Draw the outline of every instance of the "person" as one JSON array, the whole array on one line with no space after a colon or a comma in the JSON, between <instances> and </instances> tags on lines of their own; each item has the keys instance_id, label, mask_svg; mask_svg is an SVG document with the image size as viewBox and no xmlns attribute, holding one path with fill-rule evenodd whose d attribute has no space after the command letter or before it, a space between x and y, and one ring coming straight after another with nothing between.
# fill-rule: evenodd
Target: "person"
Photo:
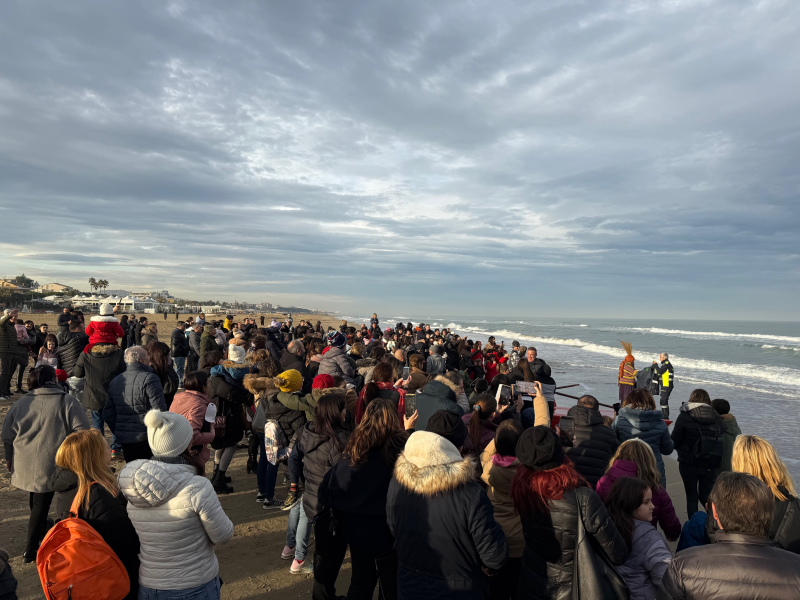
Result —
<instances>
[{"instance_id":1,"label":"person","mask_svg":"<svg viewBox=\"0 0 800 600\"><path fill-rule=\"evenodd\" d=\"M208 375L202 371L194 371L186 374L184 391L176 393L169 411L185 416L192 427L193 433L188 460L195 467L200 476L205 476L205 466L210 457L210 451L209 444L215 439L215 419L217 412L217 407L208 396Z\"/></svg>"},{"instance_id":2,"label":"person","mask_svg":"<svg viewBox=\"0 0 800 600\"><path fill-rule=\"evenodd\" d=\"M652 493L651 487L640 479L632 477L621 477L613 484L605 502L608 512L630 551L628 560L617 568L628 587L631 600L653 600L664 575L672 559L672 555L664 537L651 525L653 512Z\"/></svg>"},{"instance_id":3,"label":"person","mask_svg":"<svg viewBox=\"0 0 800 600\"><path fill-rule=\"evenodd\" d=\"M432 377L424 371L425 359L421 354L414 354L409 357L409 377L404 384L408 393L415 393L426 385L426 384Z\"/></svg>"},{"instance_id":4,"label":"person","mask_svg":"<svg viewBox=\"0 0 800 600\"><path fill-rule=\"evenodd\" d=\"M66 306L62 308L62 313L58 317L57 321L58 333L59 335L67 333L69 330L69 326L72 320L71 308Z\"/></svg>"},{"instance_id":5,"label":"person","mask_svg":"<svg viewBox=\"0 0 800 600\"><path fill-rule=\"evenodd\" d=\"M652 502L654 509L652 519L652 526L660 525L669 541L675 541L681 533L681 522L677 516L670 496L662 484L652 450L646 442L637 438L633 438L621 444L609 462L605 474L597 483L596 490L601 499L605 501L615 481L621 477L635 477L644 481L650 486Z\"/></svg>"},{"instance_id":6,"label":"person","mask_svg":"<svg viewBox=\"0 0 800 600\"><path fill-rule=\"evenodd\" d=\"M158 341L158 334L157 323L154 321L148 323L142 328L141 333L141 340L140 345L147 349L152 342Z\"/></svg>"},{"instance_id":7,"label":"person","mask_svg":"<svg viewBox=\"0 0 800 600\"><path fill-rule=\"evenodd\" d=\"M202 311L201 313L199 313L195 319L195 323L204 326L206 323L205 315Z\"/></svg>"},{"instance_id":8,"label":"person","mask_svg":"<svg viewBox=\"0 0 800 600\"><path fill-rule=\"evenodd\" d=\"M78 508L76 516L94 529L104 540L122 563L129 577L130 589L125 600L134 600L138 599L139 557L140 544L138 536L127 513L127 501L121 493L116 477L110 466L112 456L108 445L100 432L96 429L76 431L66 437L56 453L55 462L57 468L51 480L58 497L57 512L60 518L67 518L74 500Z\"/></svg>"},{"instance_id":9,"label":"person","mask_svg":"<svg viewBox=\"0 0 800 600\"><path fill-rule=\"evenodd\" d=\"M287 347L283 352L280 362L283 371L294 370L298 371L305 381L306 375L305 360L306 351L302 340L294 340L289 343Z\"/></svg>"},{"instance_id":10,"label":"person","mask_svg":"<svg viewBox=\"0 0 800 600\"><path fill-rule=\"evenodd\" d=\"M265 317L266 316L262 315L260 317L260 323L261 327L263 327L265 323Z\"/></svg>"},{"instance_id":11,"label":"person","mask_svg":"<svg viewBox=\"0 0 800 600\"><path fill-rule=\"evenodd\" d=\"M677 553L667 570L657 594L658 600L708 600L720 598L735 598L739 600L781 600L800 597L800 556L774 546L768 536L773 517L773 496L766 484L756 477L745 473L725 472L720 474L709 497L709 519L713 519L717 526L716 543L690 548Z\"/></svg>"},{"instance_id":12,"label":"person","mask_svg":"<svg viewBox=\"0 0 800 600\"><path fill-rule=\"evenodd\" d=\"M0 548L0 600L17 600L17 589L18 583L14 575L9 561L10 557L6 550Z\"/></svg>"},{"instance_id":13,"label":"person","mask_svg":"<svg viewBox=\"0 0 800 600\"><path fill-rule=\"evenodd\" d=\"M472 410L461 417L467 427L468 435L461 453L465 456L471 453L477 458L481 455L488 445L495 437L498 424L497 402L491 394L483 394L477 398Z\"/></svg>"},{"instance_id":14,"label":"person","mask_svg":"<svg viewBox=\"0 0 800 600\"><path fill-rule=\"evenodd\" d=\"M574 438L573 447L566 447L566 454L571 460L576 471L585 478L590 485L594 488L599 480L604 474L609 461L619 446L619 442L613 430L605 425L603 418L599 410L599 402L594 396L584 395L578 400L577 405L570 408L567 414L574 419Z\"/></svg>"},{"instance_id":15,"label":"person","mask_svg":"<svg viewBox=\"0 0 800 600\"><path fill-rule=\"evenodd\" d=\"M127 512L140 540L139 600L154 600L169 598L177 600L201 598L211 600L220 598L219 564L214 551L215 546L227 543L233 535L234 527L222 508L209 480L198 475L195 467L191 465L188 456L194 433L189 421L182 415L153 409L145 415L147 441L151 449L152 458L128 463L119 474L120 489L128 502Z\"/></svg>"},{"instance_id":16,"label":"person","mask_svg":"<svg viewBox=\"0 0 800 600\"><path fill-rule=\"evenodd\" d=\"M186 372L197 370L199 365L201 351L200 344L203 331L203 326L199 324L194 324L191 331L187 337L189 344L189 351Z\"/></svg>"},{"instance_id":17,"label":"person","mask_svg":"<svg viewBox=\"0 0 800 600\"><path fill-rule=\"evenodd\" d=\"M184 375L186 371L186 362L190 352L189 340L186 335L186 322L178 321L171 335L171 340L170 355L172 359L175 371L178 377L178 387L183 388Z\"/></svg>"},{"instance_id":18,"label":"person","mask_svg":"<svg viewBox=\"0 0 800 600\"><path fill-rule=\"evenodd\" d=\"M216 340L215 333L216 335L216 330L214 326L210 324L203 325L203 332L200 339L199 349L201 354L199 354L201 362L203 357L206 353L214 351L220 348Z\"/></svg>"},{"instance_id":19,"label":"person","mask_svg":"<svg viewBox=\"0 0 800 600\"><path fill-rule=\"evenodd\" d=\"M656 410L655 401L651 393L644 389L635 389L624 400L620 409L611 426L615 433L619 442L624 442L633 438L638 438L648 443L654 453L662 481L662 486L666 486L666 474L663 456L672 454L675 446L665 421L660 410Z\"/></svg>"},{"instance_id":20,"label":"person","mask_svg":"<svg viewBox=\"0 0 800 600\"><path fill-rule=\"evenodd\" d=\"M120 444L125 462L130 462L137 459L150 458L151 451L147 441L147 429L144 422L145 414L151 409L167 410L161 382L150 365L150 357L142 346L131 346L124 353L125 371L113 378L109 384L108 392L103 409L103 419Z\"/></svg>"},{"instance_id":21,"label":"person","mask_svg":"<svg viewBox=\"0 0 800 600\"><path fill-rule=\"evenodd\" d=\"M426 368L426 372L430 375L444 375L446 368L446 363L443 356L445 347L435 344L430 347L431 349L430 354L427 359Z\"/></svg>"},{"instance_id":22,"label":"person","mask_svg":"<svg viewBox=\"0 0 800 600\"><path fill-rule=\"evenodd\" d=\"M58 359L58 368L64 370L70 377L74 376L74 368L80 356L89 342L89 337L85 334L83 325L76 319L69 324L69 330L59 339L59 343L57 351Z\"/></svg>"},{"instance_id":23,"label":"person","mask_svg":"<svg viewBox=\"0 0 800 600\"><path fill-rule=\"evenodd\" d=\"M461 418L465 413L464 409L458 403L458 397L461 389L448 378L440 375L431 380L421 389L417 390L416 396L417 406L417 410L420 424L427 424L431 416L437 411L441 409L447 410L454 413L457 417Z\"/></svg>"},{"instance_id":24,"label":"person","mask_svg":"<svg viewBox=\"0 0 800 600\"><path fill-rule=\"evenodd\" d=\"M722 437L726 430L723 420L711 406L711 399L704 389L696 389L691 393L688 404L682 405L672 431L671 437L678 454L679 472L683 481L687 502L687 513L690 519L698 509L698 499L702 506L706 504L710 492L714 485L716 474L722 459ZM705 451L705 444L713 447L711 452Z\"/></svg>"},{"instance_id":25,"label":"person","mask_svg":"<svg viewBox=\"0 0 800 600\"><path fill-rule=\"evenodd\" d=\"M394 467L394 474L388 488L386 510L389 527L394 538L398 564L398 597L419 599L448 598L478 599L487 597L490 589L488 573L494 574L504 566L508 557L508 544L502 529L494 519L492 505L476 479L475 462L472 457L463 458L457 447L445 438L429 431L415 431L409 438Z\"/></svg>"},{"instance_id":26,"label":"person","mask_svg":"<svg viewBox=\"0 0 800 600\"><path fill-rule=\"evenodd\" d=\"M54 494L48 483L55 469L55 455L64 440L70 433L91 428L84 409L74 397L65 393L57 382L55 368L45 365L30 371L27 381L29 392L14 403L6 415L0 436L4 446L6 466L11 475L11 484L16 488L29 492L29 505L31 512L28 525L24 563L34 562L39 546L46 532L46 520Z\"/></svg>"},{"instance_id":27,"label":"person","mask_svg":"<svg viewBox=\"0 0 800 600\"><path fill-rule=\"evenodd\" d=\"M92 427L104 434L105 424L102 412L107 398L110 384L113 379L125 371L124 351L120 349L118 345L107 343L99 343L94 345L88 353L81 353L74 369L74 376L85 380L82 402L83 407L90 411ZM122 447L112 432L111 452L114 459L122 454Z\"/></svg>"},{"instance_id":28,"label":"person","mask_svg":"<svg viewBox=\"0 0 800 600\"><path fill-rule=\"evenodd\" d=\"M134 330L134 345L140 345L144 347L144 345L142 342L142 333L143 329L147 326L148 322L148 317L142 316L135 325Z\"/></svg>"},{"instance_id":29,"label":"person","mask_svg":"<svg viewBox=\"0 0 800 600\"><path fill-rule=\"evenodd\" d=\"M332 508L335 518L342 528L344 540L350 548L352 575L347 597L353 600L371 600L376 584L380 580L380 596L386 600L397 599L397 556L394 550L394 540L387 521L386 505L389 486L396 461L408 438L408 428L413 426L412 419L406 419L405 430L396 417L396 408L391 401L383 398L376 398L366 408L363 418L348 440L341 459L334 466L329 475L326 504Z\"/></svg>"},{"instance_id":30,"label":"person","mask_svg":"<svg viewBox=\"0 0 800 600\"><path fill-rule=\"evenodd\" d=\"M344 349L346 342L346 338L341 332L331 331L326 336L328 347L323 353L318 372L320 374L326 374L343 377L347 383L352 384L355 375L354 364L349 361L345 355Z\"/></svg>"},{"instance_id":31,"label":"person","mask_svg":"<svg viewBox=\"0 0 800 600\"><path fill-rule=\"evenodd\" d=\"M151 342L148 348L148 354L150 358L150 364L161 383L167 409L168 410L179 387L179 380L169 355L171 349L164 343L156 340Z\"/></svg>"},{"instance_id":32,"label":"person","mask_svg":"<svg viewBox=\"0 0 800 600\"><path fill-rule=\"evenodd\" d=\"M559 435L549 427L540 425L525 430L517 443L516 454L521 463L512 483L511 493L515 508L520 515L526 545L523 553L517 598L521 600L545 598L561 599L574 597L579 591L573 589L573 574L576 555L575 542L580 518L588 538L593 538L598 552L603 552L608 562L618 566L624 564L630 554L626 545L599 497L571 465L563 450ZM578 564L578 568L589 569L589 565Z\"/></svg>"},{"instance_id":33,"label":"person","mask_svg":"<svg viewBox=\"0 0 800 600\"><path fill-rule=\"evenodd\" d=\"M732 470L747 473L758 478L767 485L773 495L773 517L768 537L782 548L800 555L800 506L792 479L785 464L780 458L772 445L764 439L754 435L741 435L735 440L732 457Z\"/></svg>"},{"instance_id":34,"label":"person","mask_svg":"<svg viewBox=\"0 0 800 600\"><path fill-rule=\"evenodd\" d=\"M129 322L129 315L122 315L120 318L119 324L122 330L123 330L123 334L119 342L120 348L124 351L128 346L130 331L131 326Z\"/></svg>"},{"instance_id":35,"label":"person","mask_svg":"<svg viewBox=\"0 0 800 600\"><path fill-rule=\"evenodd\" d=\"M360 423L367 407L374 399L381 398L389 400L395 408L395 412L398 416L398 423L403 423L402 419L406 414L405 400L406 396L406 390L393 384L395 379L392 367L388 363L382 362L375 366L372 372L372 378L360 392L355 408L355 424Z\"/></svg>"},{"instance_id":36,"label":"person","mask_svg":"<svg viewBox=\"0 0 800 600\"><path fill-rule=\"evenodd\" d=\"M628 394L635 389L636 375L639 372L635 370L635 359L632 353L632 345L628 342L620 342L627 353L619 365L618 377L619 397L619 402L623 403Z\"/></svg>"},{"instance_id":37,"label":"person","mask_svg":"<svg viewBox=\"0 0 800 600\"><path fill-rule=\"evenodd\" d=\"M116 345L118 338L124 337L124 331L114 315L114 308L108 303L104 303L100 305L99 314L90 318L90 324L85 328L85 333L88 337L88 343L83 352L89 352L94 344L103 343Z\"/></svg>"},{"instance_id":38,"label":"person","mask_svg":"<svg viewBox=\"0 0 800 600\"><path fill-rule=\"evenodd\" d=\"M735 417L730 412L730 405L728 401L723 399L714 399L711 404L714 409L720 416L725 424L726 429L722 438L723 442L723 453L722 460L718 469L718 473L732 470L731 462L732 458L733 446L737 437L742 434Z\"/></svg>"},{"instance_id":39,"label":"person","mask_svg":"<svg viewBox=\"0 0 800 600\"><path fill-rule=\"evenodd\" d=\"M44 365L48 365L58 369L58 359L57 348L58 344L56 336L50 333L45 339L45 343L40 349L37 357L35 366ZM21 386L19 384L17 392Z\"/></svg>"},{"instance_id":40,"label":"person","mask_svg":"<svg viewBox=\"0 0 800 600\"><path fill-rule=\"evenodd\" d=\"M669 419L669 398L674 386L674 368L670 362L667 352L662 352L659 358L660 364L653 360L654 369L658 377L660 401L660 406L664 419Z\"/></svg>"}]
</instances>

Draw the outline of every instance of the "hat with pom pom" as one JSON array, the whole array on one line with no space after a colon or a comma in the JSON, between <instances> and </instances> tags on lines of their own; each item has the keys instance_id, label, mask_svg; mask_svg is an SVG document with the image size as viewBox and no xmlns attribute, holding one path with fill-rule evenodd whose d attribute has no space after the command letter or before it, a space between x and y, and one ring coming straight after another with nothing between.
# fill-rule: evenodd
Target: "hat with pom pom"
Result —
<instances>
[{"instance_id":1,"label":"hat with pom pom","mask_svg":"<svg viewBox=\"0 0 800 600\"><path fill-rule=\"evenodd\" d=\"M276 379L281 392L295 392L300 391L303 385L303 378L299 371L291 369L280 374Z\"/></svg>"},{"instance_id":2,"label":"hat with pom pom","mask_svg":"<svg viewBox=\"0 0 800 600\"><path fill-rule=\"evenodd\" d=\"M145 416L144 422L147 428L147 439L154 456L176 457L183 453L190 445L193 435L193 429L187 418L180 414L169 412L163 412L157 409L152 409Z\"/></svg>"}]
</instances>

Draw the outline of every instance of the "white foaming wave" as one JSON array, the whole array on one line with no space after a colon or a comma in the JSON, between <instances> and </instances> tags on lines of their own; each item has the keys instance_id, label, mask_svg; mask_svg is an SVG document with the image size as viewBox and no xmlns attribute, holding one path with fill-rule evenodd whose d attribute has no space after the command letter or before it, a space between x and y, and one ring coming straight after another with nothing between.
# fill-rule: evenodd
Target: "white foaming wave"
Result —
<instances>
[{"instance_id":1,"label":"white foaming wave","mask_svg":"<svg viewBox=\"0 0 800 600\"><path fill-rule=\"evenodd\" d=\"M579 325L579 327L588 327L588 325L586 324L583 324Z\"/></svg>"},{"instance_id":2,"label":"white foaming wave","mask_svg":"<svg viewBox=\"0 0 800 600\"><path fill-rule=\"evenodd\" d=\"M764 344L759 347L766 349L770 349L789 350L797 352L800 352L800 347L781 346L768 344Z\"/></svg>"},{"instance_id":3,"label":"white foaming wave","mask_svg":"<svg viewBox=\"0 0 800 600\"><path fill-rule=\"evenodd\" d=\"M624 327L620 328L611 328L615 330L634 331L639 332L672 335L683 337L700 337L716 339L740 339L767 340L793 344L800 344L800 337L782 336L767 334L749 334L735 333L694 331L667 329L651 327L651 328Z\"/></svg>"}]
</instances>

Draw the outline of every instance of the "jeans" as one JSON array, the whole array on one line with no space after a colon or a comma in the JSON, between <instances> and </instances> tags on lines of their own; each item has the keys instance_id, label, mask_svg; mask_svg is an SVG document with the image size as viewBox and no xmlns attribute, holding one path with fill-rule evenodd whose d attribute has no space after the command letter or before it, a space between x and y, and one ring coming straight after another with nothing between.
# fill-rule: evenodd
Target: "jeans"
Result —
<instances>
[{"instance_id":1,"label":"jeans","mask_svg":"<svg viewBox=\"0 0 800 600\"><path fill-rule=\"evenodd\" d=\"M311 532L311 526L303 508L303 503L299 502L290 510L287 529L286 546L295 548L295 559L299 561L305 560L307 553L307 548Z\"/></svg>"},{"instance_id":2,"label":"jeans","mask_svg":"<svg viewBox=\"0 0 800 600\"><path fill-rule=\"evenodd\" d=\"M258 436L260 453L257 470L257 484L259 493L266 496L270 500L274 499L278 470L278 466L270 463L267 459L265 447L265 438L263 432L252 431L252 433Z\"/></svg>"},{"instance_id":3,"label":"jeans","mask_svg":"<svg viewBox=\"0 0 800 600\"><path fill-rule=\"evenodd\" d=\"M139 589L138 600L220 600L220 582L219 577L215 577L210 581L197 587L180 590L157 590L140 585Z\"/></svg>"},{"instance_id":4,"label":"jeans","mask_svg":"<svg viewBox=\"0 0 800 600\"><path fill-rule=\"evenodd\" d=\"M693 466L685 463L679 463L679 471L684 485L686 497L687 514L690 519L698 510L698 499L704 508L716 480L717 469Z\"/></svg>"},{"instance_id":5,"label":"jeans","mask_svg":"<svg viewBox=\"0 0 800 600\"><path fill-rule=\"evenodd\" d=\"M379 580L381 593L378 597L386 600L397 600L397 577L398 569L397 556L395 550L383 555L376 555L350 545L352 572L350 586L347 593L348 600L372 600L376 584Z\"/></svg>"},{"instance_id":6,"label":"jeans","mask_svg":"<svg viewBox=\"0 0 800 600\"><path fill-rule=\"evenodd\" d=\"M103 436L104 434L104 427L105 423L102 415L102 411L97 411L91 410L90 412L92 424L92 427L99 430ZM121 451L121 445L117 442L114 434L112 432L112 438L111 447L112 451Z\"/></svg>"},{"instance_id":7,"label":"jeans","mask_svg":"<svg viewBox=\"0 0 800 600\"><path fill-rule=\"evenodd\" d=\"M174 367L179 379L179 387L183 387L183 382L184 378L186 361L186 357L172 357Z\"/></svg>"},{"instance_id":8,"label":"jeans","mask_svg":"<svg viewBox=\"0 0 800 600\"><path fill-rule=\"evenodd\" d=\"M41 542L47 531L47 518L51 503L54 497L54 492L50 492L38 493L30 492L29 500L29 504L31 512L29 520L27 535L26 554L27 559L35 558Z\"/></svg>"}]
</instances>

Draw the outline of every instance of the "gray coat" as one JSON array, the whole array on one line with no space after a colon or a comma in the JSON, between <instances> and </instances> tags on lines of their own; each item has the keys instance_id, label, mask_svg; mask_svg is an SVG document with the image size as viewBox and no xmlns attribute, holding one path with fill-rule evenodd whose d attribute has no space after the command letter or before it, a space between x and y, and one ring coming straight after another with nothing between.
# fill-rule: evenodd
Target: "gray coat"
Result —
<instances>
[{"instance_id":1,"label":"gray coat","mask_svg":"<svg viewBox=\"0 0 800 600\"><path fill-rule=\"evenodd\" d=\"M137 362L128 365L125 372L115 377L110 383L103 413L103 418L120 444L127 444L147 441L147 431L144 421L145 414L152 409L167 410L162 384L152 368Z\"/></svg>"},{"instance_id":2,"label":"gray coat","mask_svg":"<svg viewBox=\"0 0 800 600\"><path fill-rule=\"evenodd\" d=\"M110 383L115 377L125 371L124 352L116 344L96 344L89 353L81 353L74 368L74 377L85 378L85 384L82 403L86 409L94 411L102 411L105 404Z\"/></svg>"},{"instance_id":3,"label":"gray coat","mask_svg":"<svg viewBox=\"0 0 800 600\"><path fill-rule=\"evenodd\" d=\"M50 491L49 481L56 468L55 461L56 452L66 437L74 431L90 429L90 424L82 406L75 398L66 393L56 384L50 384L36 389L17 400L7 413L2 432L2 439L6 454L6 460L12 461L13 467L11 482L14 487L30 492L41 493Z\"/></svg>"},{"instance_id":4,"label":"gray coat","mask_svg":"<svg viewBox=\"0 0 800 600\"><path fill-rule=\"evenodd\" d=\"M672 559L671 552L662 534L649 522L634 520L635 526L632 538L632 547L628 559L624 565L617 567L618 572L622 576L629 588L631 600L651 600L656 597L657 589L661 585L662 579Z\"/></svg>"},{"instance_id":5,"label":"gray coat","mask_svg":"<svg viewBox=\"0 0 800 600\"><path fill-rule=\"evenodd\" d=\"M635 409L628 407L622 407L612 425L620 443L632 438L638 438L648 443L653 450L659 470L662 476L662 485L665 485L665 469L662 455L671 455L674 449L674 444L660 410L651 410Z\"/></svg>"},{"instance_id":6,"label":"gray coat","mask_svg":"<svg viewBox=\"0 0 800 600\"><path fill-rule=\"evenodd\" d=\"M320 364L318 374L327 374L333 376L340 376L344 378L347 383L353 383L353 379L355 375L355 371L352 364L348 360L342 347L334 347L324 353Z\"/></svg>"}]
</instances>

